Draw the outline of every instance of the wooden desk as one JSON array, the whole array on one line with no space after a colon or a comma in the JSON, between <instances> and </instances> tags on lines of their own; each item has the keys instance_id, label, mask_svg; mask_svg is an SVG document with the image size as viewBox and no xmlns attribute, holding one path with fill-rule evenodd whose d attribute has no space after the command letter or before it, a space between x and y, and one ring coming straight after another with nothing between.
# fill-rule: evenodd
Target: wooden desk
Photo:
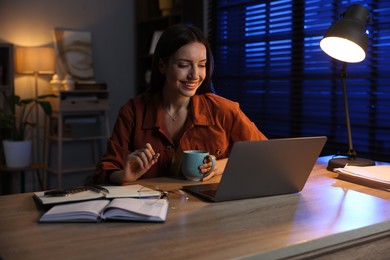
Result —
<instances>
[{"instance_id":1,"label":"wooden desk","mask_svg":"<svg viewBox=\"0 0 390 260\"><path fill-rule=\"evenodd\" d=\"M45 224L36 223L42 212L37 209L30 194L20 194L0 197L0 256L4 259L163 259L220 259L254 257L265 259L279 259L326 258L330 255L347 259L369 256L373 259L381 259L389 256L390 232L390 193L334 179L334 174L326 171L326 165L318 161L303 191L298 194L216 203L207 203L190 196L188 203L183 210L169 210L166 224L123 222ZM192 182L164 178L143 181L140 183L156 185L161 188L173 189Z\"/></svg>"}]
</instances>

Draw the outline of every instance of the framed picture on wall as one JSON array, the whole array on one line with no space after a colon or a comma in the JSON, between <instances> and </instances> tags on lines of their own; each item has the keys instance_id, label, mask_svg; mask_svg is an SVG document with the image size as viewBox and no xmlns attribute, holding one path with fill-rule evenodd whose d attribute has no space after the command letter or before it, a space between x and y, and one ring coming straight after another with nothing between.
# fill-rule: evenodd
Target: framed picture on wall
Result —
<instances>
[{"instance_id":1,"label":"framed picture on wall","mask_svg":"<svg viewBox=\"0 0 390 260\"><path fill-rule=\"evenodd\" d=\"M56 58L57 74L59 74L60 78L64 78L66 75L70 75L74 81L82 83L93 83L94 81L92 50L92 41L91 32L54 28L54 42L56 54Z\"/></svg>"}]
</instances>

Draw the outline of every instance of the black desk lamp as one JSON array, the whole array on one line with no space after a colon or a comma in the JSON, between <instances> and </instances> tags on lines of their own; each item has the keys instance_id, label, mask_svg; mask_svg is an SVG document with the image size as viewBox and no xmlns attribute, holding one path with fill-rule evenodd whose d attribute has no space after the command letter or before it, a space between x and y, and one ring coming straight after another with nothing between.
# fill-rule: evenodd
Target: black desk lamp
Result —
<instances>
[{"instance_id":1,"label":"black desk lamp","mask_svg":"<svg viewBox=\"0 0 390 260\"><path fill-rule=\"evenodd\" d=\"M363 6L356 4L352 4L347 8L346 12L342 14L342 19L334 23L328 30L323 38L320 42L320 47L325 53L334 58L343 62L343 64L340 75L342 83L345 109L346 123L348 134L348 152L346 158L333 158L328 163L327 169L333 171L333 169L343 167L347 164L352 166L366 166L375 165L375 162L371 160L357 157L356 152L353 147L350 121L348 105L348 101L346 87L346 69L347 63L354 63L362 61L366 56L365 52L368 45L368 37L366 33L366 25L369 21L369 10Z\"/></svg>"}]
</instances>

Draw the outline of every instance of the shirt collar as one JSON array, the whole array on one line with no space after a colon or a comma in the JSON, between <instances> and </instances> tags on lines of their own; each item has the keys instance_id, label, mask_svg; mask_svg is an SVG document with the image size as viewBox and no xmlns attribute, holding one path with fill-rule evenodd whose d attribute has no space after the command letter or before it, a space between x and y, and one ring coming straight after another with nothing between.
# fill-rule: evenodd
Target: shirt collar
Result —
<instances>
[{"instance_id":1,"label":"shirt collar","mask_svg":"<svg viewBox=\"0 0 390 260\"><path fill-rule=\"evenodd\" d=\"M160 128L165 125L164 120L164 110L162 100L159 94L154 94L149 97L147 97L145 101L151 105L146 105L145 111L145 115L143 123L143 129L156 128ZM210 110L209 103L208 105L205 97L207 95L194 95L191 99L189 106L192 119L194 125L207 126L214 125L214 119Z\"/></svg>"}]
</instances>

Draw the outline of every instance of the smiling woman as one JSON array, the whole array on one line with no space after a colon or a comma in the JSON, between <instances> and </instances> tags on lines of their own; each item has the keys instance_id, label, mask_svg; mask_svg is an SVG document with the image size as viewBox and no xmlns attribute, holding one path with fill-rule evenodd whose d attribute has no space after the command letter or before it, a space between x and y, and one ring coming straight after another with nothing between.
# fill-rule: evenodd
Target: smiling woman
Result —
<instances>
[{"instance_id":1,"label":"smiling woman","mask_svg":"<svg viewBox=\"0 0 390 260\"><path fill-rule=\"evenodd\" d=\"M186 150L204 150L215 156L217 160L214 165L208 159L198 166L198 171L202 174L208 173L201 180L208 180L214 176L222 174L233 143L245 140L262 140L267 139L241 110L238 104L214 94L211 79L213 68L213 58L207 39L198 28L181 24L177 24L170 27L162 34L156 46L153 59L150 90L130 100L121 108L111 137L108 141L107 151L98 164L94 177L95 183L112 183L125 185L140 178L149 178L163 176L181 176L180 167L182 153Z\"/></svg>"}]
</instances>

